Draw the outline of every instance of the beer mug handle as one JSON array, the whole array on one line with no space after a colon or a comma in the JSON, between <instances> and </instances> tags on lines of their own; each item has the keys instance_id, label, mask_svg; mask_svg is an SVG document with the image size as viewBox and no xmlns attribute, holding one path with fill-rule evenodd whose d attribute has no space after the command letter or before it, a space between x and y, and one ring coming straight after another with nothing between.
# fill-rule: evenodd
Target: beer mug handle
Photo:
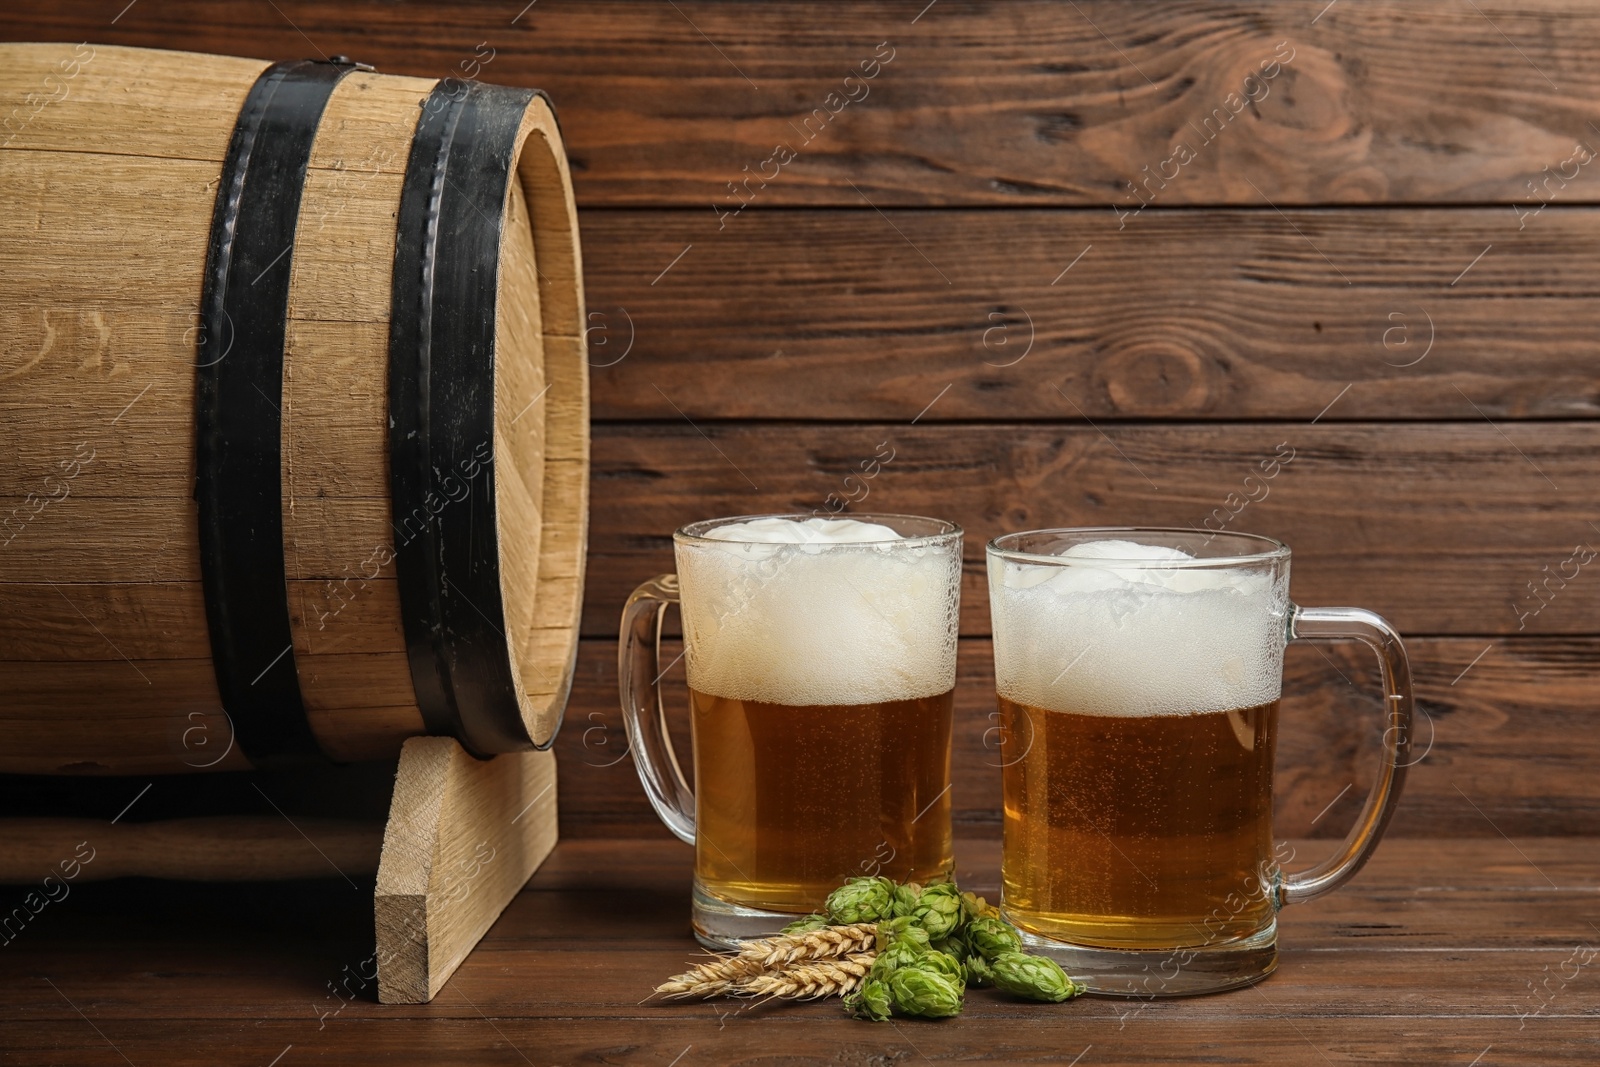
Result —
<instances>
[{"instance_id":1,"label":"beer mug handle","mask_svg":"<svg viewBox=\"0 0 1600 1067\"><path fill-rule=\"evenodd\" d=\"M1413 703L1409 665L1400 636L1386 620L1372 612L1355 608L1302 608L1291 605L1290 638L1298 640L1357 639L1377 653L1385 699L1385 721L1379 770L1357 821L1336 854L1302 872L1284 876L1279 891L1280 905L1309 900L1335 889L1357 873L1372 853L1392 814L1401 792L1410 750Z\"/></svg>"},{"instance_id":2,"label":"beer mug handle","mask_svg":"<svg viewBox=\"0 0 1600 1067\"><path fill-rule=\"evenodd\" d=\"M676 755L666 721L660 681L666 670L659 667L662 625L666 607L679 601L678 577L672 574L658 576L640 585L628 599L623 612L619 638L618 669L620 701L633 760L647 796L660 819L682 842L695 843L695 799Z\"/></svg>"}]
</instances>

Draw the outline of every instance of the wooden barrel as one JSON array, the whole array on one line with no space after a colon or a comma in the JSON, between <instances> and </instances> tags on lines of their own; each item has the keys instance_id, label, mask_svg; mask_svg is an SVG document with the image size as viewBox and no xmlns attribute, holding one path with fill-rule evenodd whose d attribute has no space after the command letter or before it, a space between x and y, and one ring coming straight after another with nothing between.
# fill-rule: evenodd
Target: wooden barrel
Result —
<instances>
[{"instance_id":1,"label":"wooden barrel","mask_svg":"<svg viewBox=\"0 0 1600 1067\"><path fill-rule=\"evenodd\" d=\"M574 664L586 536L588 444L581 260L569 172L551 105L535 91L378 74L342 60L290 63L105 46L22 43L0 51L0 298L0 600L0 773L146 773L388 758L413 734L452 734L479 755L548 745L558 727Z\"/></svg>"}]
</instances>

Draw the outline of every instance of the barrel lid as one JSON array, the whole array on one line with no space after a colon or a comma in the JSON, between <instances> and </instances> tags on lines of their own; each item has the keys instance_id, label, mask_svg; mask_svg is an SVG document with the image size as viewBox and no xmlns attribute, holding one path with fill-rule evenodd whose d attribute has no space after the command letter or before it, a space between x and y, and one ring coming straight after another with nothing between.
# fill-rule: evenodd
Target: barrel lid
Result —
<instances>
[{"instance_id":1,"label":"barrel lid","mask_svg":"<svg viewBox=\"0 0 1600 1067\"><path fill-rule=\"evenodd\" d=\"M451 734L480 756L553 744L571 683L581 591L587 503L587 380L581 345L582 308L570 185L563 158L537 159L560 148L548 103L537 92L445 79L422 104L401 194L393 277L389 380L391 506L404 628L416 699L429 732ZM503 267L507 213L514 191L524 196L538 289L522 293ZM507 360L532 353L543 353L546 392L519 405L506 394ZM539 305L537 346L509 344L505 323L519 298ZM512 491L511 478L533 470L541 481L531 513ZM531 521L536 524L536 564L507 570ZM529 419L542 433L513 434L511 423ZM558 432L566 447L549 448Z\"/></svg>"}]
</instances>

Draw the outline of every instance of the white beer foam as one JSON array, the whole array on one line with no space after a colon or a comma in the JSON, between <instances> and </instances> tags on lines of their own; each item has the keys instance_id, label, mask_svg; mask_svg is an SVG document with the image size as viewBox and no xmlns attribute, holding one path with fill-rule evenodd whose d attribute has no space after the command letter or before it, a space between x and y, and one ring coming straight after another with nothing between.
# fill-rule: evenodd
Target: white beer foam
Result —
<instances>
[{"instance_id":1,"label":"white beer foam","mask_svg":"<svg viewBox=\"0 0 1600 1067\"><path fill-rule=\"evenodd\" d=\"M689 684L703 693L730 698L804 706L871 703L927 697L947 692L954 686L960 559L959 545L907 547L893 528L855 520L810 518L806 520L762 519L714 528L703 536L723 543L676 546Z\"/></svg>"},{"instance_id":2,"label":"white beer foam","mask_svg":"<svg viewBox=\"0 0 1600 1067\"><path fill-rule=\"evenodd\" d=\"M726 524L707 531L702 535L709 539L776 544L794 544L809 543L824 544L880 542L902 539L896 531L885 525L850 519L827 519L814 517L799 521L785 518L758 518L747 522Z\"/></svg>"},{"instance_id":3,"label":"white beer foam","mask_svg":"<svg viewBox=\"0 0 1600 1067\"><path fill-rule=\"evenodd\" d=\"M1112 716L1178 715L1238 709L1265 704L1280 697L1287 602L1270 574L1178 565L1164 568L1150 564L1194 559L1182 550L1109 539L1076 545L1059 554L1061 559L1082 561L1065 566L1021 563L991 557L989 578L998 693L1014 701L1049 710Z\"/></svg>"}]
</instances>

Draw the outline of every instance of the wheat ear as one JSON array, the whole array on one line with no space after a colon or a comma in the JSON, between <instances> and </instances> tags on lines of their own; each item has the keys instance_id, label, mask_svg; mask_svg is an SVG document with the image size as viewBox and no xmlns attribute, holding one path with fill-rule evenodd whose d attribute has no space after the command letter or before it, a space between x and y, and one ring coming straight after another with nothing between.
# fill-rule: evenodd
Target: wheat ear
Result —
<instances>
[{"instance_id":1,"label":"wheat ear","mask_svg":"<svg viewBox=\"0 0 1600 1067\"><path fill-rule=\"evenodd\" d=\"M671 998L681 998L695 996L710 997L731 992L739 980L758 975L765 969L760 960L738 956L718 956L697 965L657 986L655 991Z\"/></svg>"},{"instance_id":2,"label":"wheat ear","mask_svg":"<svg viewBox=\"0 0 1600 1067\"><path fill-rule=\"evenodd\" d=\"M731 991L739 995L763 995L786 999L810 999L850 993L864 980L876 957L871 951L838 958L813 960L792 964L778 970L750 976L739 980Z\"/></svg>"},{"instance_id":3,"label":"wheat ear","mask_svg":"<svg viewBox=\"0 0 1600 1067\"><path fill-rule=\"evenodd\" d=\"M744 942L736 959L759 961L761 971L797 962L841 957L874 949L876 945L876 923L860 923L823 927L816 930Z\"/></svg>"}]
</instances>

